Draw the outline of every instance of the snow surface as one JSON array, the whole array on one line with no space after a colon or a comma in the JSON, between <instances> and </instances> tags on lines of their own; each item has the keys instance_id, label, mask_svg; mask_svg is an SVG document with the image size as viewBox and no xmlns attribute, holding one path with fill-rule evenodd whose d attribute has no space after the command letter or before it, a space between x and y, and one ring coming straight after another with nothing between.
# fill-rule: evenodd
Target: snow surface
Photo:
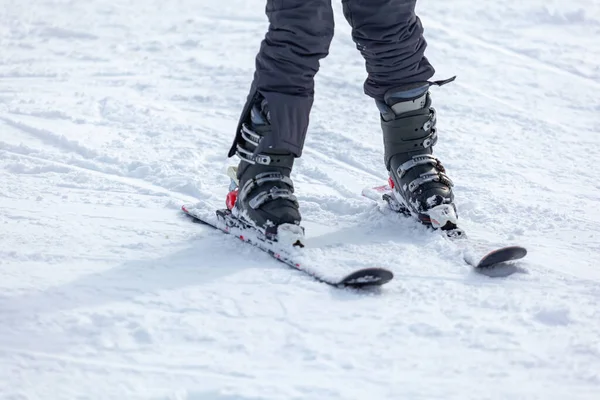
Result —
<instances>
[{"instance_id":1,"label":"snow surface","mask_svg":"<svg viewBox=\"0 0 600 400\"><path fill-rule=\"evenodd\" d=\"M378 292L362 294L330 288L282 266L258 251L221 234L190 223L177 212L181 203L203 201L223 205L228 183L226 153L253 74L253 60L267 26L263 0L4 1L0 17L0 399L139 399L252 400L265 399L597 399L600 392L600 136L600 3L594 0L420 1L418 5L438 80L457 74L456 83L433 90L441 141L435 149L454 181L461 222L470 235L488 243L522 244L531 252L519 265L530 272L496 280L473 274L448 242L400 216L385 216L359 194L364 186L381 184L385 181L378 117L373 101L362 94L364 63L349 36L350 31L335 1L337 29L329 58L323 61L304 157L298 161L294 176L314 259L327 269L339 264L390 267L397 278Z\"/></svg>"}]
</instances>

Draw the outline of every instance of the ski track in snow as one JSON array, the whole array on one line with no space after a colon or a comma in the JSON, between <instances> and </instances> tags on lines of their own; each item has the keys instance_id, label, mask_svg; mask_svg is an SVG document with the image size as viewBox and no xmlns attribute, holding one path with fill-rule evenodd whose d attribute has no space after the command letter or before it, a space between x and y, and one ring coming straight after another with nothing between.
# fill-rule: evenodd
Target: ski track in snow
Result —
<instances>
[{"instance_id":1,"label":"ski track in snow","mask_svg":"<svg viewBox=\"0 0 600 400\"><path fill-rule=\"evenodd\" d=\"M599 158L600 6L592 0L478 2L471 0L444 2L421 1L418 7L429 45L427 53L440 79L458 74L456 83L432 90L439 117L440 141L436 149L454 181L459 214L468 233L488 243L523 244L531 251L520 265L529 272L497 280L472 274L450 243L398 215L385 216L359 193L365 185L380 185L386 179L378 117L373 101L362 94L364 63L350 38L350 31L336 3L336 35L316 81L316 97L304 156L297 161L294 176L314 261L324 267L387 266L397 277L381 290L364 293L333 289L286 268L256 250L190 222L177 212L182 203L202 201L221 206L227 189L226 155L252 77L255 55L267 26L263 2L256 0L220 2L120 2L16 1L0 10L0 326L0 399L124 398L217 400L442 398L447 399L595 399L600 389L600 188L594 163Z\"/></svg>"}]
</instances>

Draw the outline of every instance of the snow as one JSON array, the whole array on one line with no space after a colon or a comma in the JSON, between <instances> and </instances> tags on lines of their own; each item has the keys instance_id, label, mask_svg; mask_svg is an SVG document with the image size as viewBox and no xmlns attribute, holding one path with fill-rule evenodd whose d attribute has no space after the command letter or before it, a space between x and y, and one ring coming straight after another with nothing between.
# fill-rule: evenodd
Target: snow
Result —
<instances>
[{"instance_id":1,"label":"snow","mask_svg":"<svg viewBox=\"0 0 600 400\"><path fill-rule=\"evenodd\" d=\"M497 280L473 274L449 242L396 215L385 215L360 193L364 187L385 184L381 136L374 102L362 94L364 66L336 1L336 37L316 81L317 93L304 155L296 164L294 176L313 259L324 268L338 264L389 267L397 277L379 292L359 293L329 288L281 265L257 250L190 222L177 211L183 202L223 204L228 184L226 155L252 77L254 57L265 31L264 1L116 1L12 1L0 10L0 380L0 399L143 399L246 400L305 399L595 399L600 389L600 192L596 164L600 156L600 64L600 4L594 0L420 1L418 7L429 45L427 55L437 69L436 80L458 75L456 82L433 90L440 137L436 150L454 183L460 221L470 235L487 244L520 244L529 248L529 256L518 265L529 272Z\"/></svg>"}]
</instances>

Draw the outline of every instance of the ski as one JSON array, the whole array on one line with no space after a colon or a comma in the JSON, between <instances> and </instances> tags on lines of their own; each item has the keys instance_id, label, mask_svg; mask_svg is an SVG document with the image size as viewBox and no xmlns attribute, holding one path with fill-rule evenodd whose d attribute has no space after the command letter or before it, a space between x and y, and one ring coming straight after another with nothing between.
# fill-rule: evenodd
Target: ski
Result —
<instances>
[{"instance_id":1,"label":"ski","mask_svg":"<svg viewBox=\"0 0 600 400\"><path fill-rule=\"evenodd\" d=\"M519 246L509 246L501 247L486 251L484 256L477 259L474 242L467 235L463 229L456 227L455 229L440 231L443 235L452 241L462 251L463 259L469 266L473 267L474 271L490 277L505 277L517 272L524 272L521 268L507 263L524 258L527 254L526 248ZM386 207L395 212L408 218L414 218L409 210L395 199L390 185L384 185L364 188L362 192L363 196L381 204L382 200Z\"/></svg>"},{"instance_id":2,"label":"ski","mask_svg":"<svg viewBox=\"0 0 600 400\"><path fill-rule=\"evenodd\" d=\"M308 267L301 260L300 253L304 246L299 240L291 245L292 249L281 248L277 242L266 237L261 233L247 226L244 222L233 216L229 209L219 209L214 212L207 212L204 208L200 209L193 205L183 205L181 208L184 214L190 217L193 221L234 236L268 254L276 260L295 270L303 273L320 282L336 287L357 288L355 289L384 285L393 279L393 272L383 268L366 268L357 270L338 278L333 278L319 273L316 269Z\"/></svg>"},{"instance_id":3,"label":"ski","mask_svg":"<svg viewBox=\"0 0 600 400\"><path fill-rule=\"evenodd\" d=\"M476 272L477 272L490 277L504 277L517 272L523 272L522 269L512 264L508 264L508 262L522 259L527 255L527 251L524 247L518 246L507 246L490 251L480 259L478 263L474 265L472 265Z\"/></svg>"}]
</instances>

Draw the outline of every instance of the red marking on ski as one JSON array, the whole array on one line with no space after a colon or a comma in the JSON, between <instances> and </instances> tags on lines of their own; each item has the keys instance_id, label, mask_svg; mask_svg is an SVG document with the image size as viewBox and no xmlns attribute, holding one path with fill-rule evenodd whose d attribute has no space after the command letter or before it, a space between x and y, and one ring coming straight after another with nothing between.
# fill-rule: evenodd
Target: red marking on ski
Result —
<instances>
[{"instance_id":1,"label":"red marking on ski","mask_svg":"<svg viewBox=\"0 0 600 400\"><path fill-rule=\"evenodd\" d=\"M389 188L389 186L387 185L381 185L383 186L378 186L373 188L373 190L380 192L386 192Z\"/></svg>"}]
</instances>

